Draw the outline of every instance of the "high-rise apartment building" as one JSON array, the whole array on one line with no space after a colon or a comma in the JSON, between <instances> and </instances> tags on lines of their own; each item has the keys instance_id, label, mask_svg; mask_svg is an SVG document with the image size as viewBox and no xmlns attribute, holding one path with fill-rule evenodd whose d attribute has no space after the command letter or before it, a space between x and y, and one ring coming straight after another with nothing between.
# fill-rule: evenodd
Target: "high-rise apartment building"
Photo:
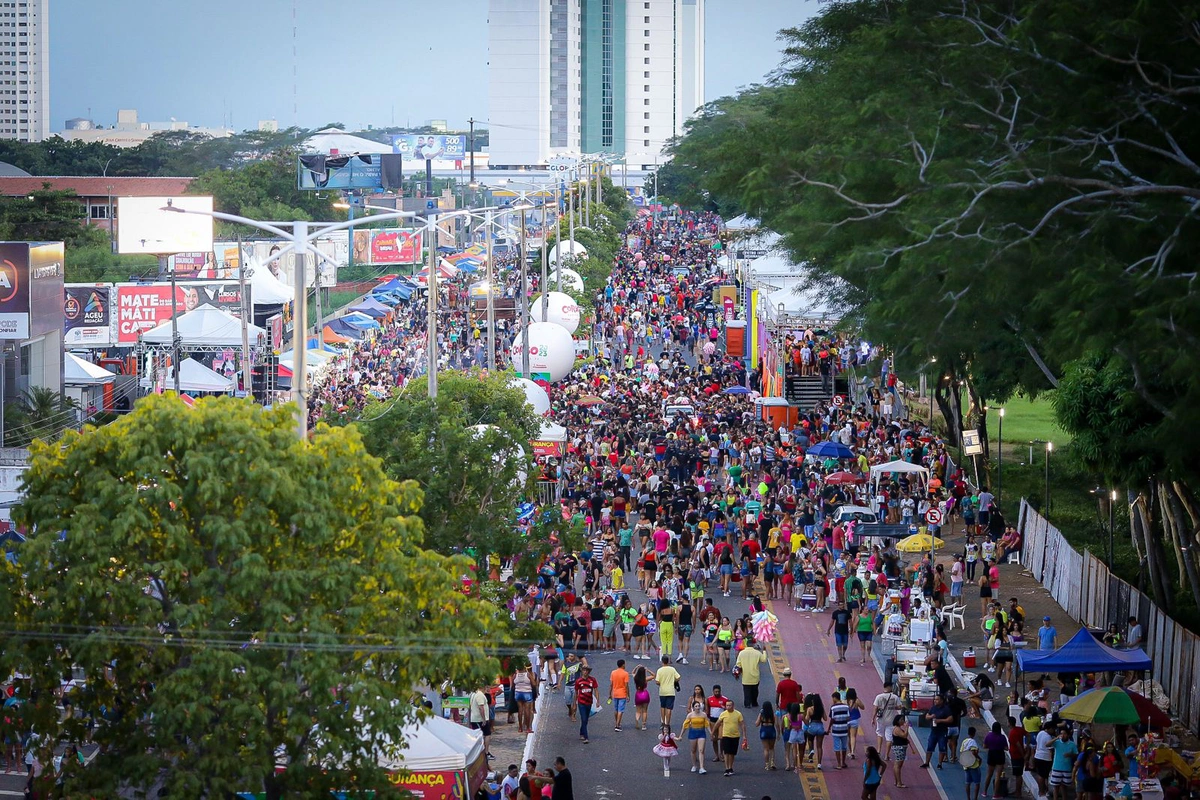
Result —
<instances>
[{"instance_id":1,"label":"high-rise apartment building","mask_svg":"<svg viewBox=\"0 0 1200 800\"><path fill-rule=\"evenodd\" d=\"M682 133L684 122L703 104L704 0L489 0L489 109L490 163L494 166L538 166L560 153L610 153L624 156L630 168L652 167L669 139Z\"/></svg>"},{"instance_id":2,"label":"high-rise apartment building","mask_svg":"<svg viewBox=\"0 0 1200 800\"><path fill-rule=\"evenodd\" d=\"M49 0L0 0L0 138L27 141L40 141L50 136L49 99Z\"/></svg>"}]
</instances>

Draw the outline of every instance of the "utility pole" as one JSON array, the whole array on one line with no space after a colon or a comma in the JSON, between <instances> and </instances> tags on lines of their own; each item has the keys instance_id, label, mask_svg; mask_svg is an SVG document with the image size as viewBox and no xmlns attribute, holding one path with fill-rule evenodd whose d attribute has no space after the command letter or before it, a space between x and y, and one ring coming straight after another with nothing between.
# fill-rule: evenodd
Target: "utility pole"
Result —
<instances>
[{"instance_id":1,"label":"utility pole","mask_svg":"<svg viewBox=\"0 0 1200 800\"><path fill-rule=\"evenodd\" d=\"M180 342L177 319L178 315L176 269L173 265L170 270L171 285L172 325L172 364L174 376L174 391L180 394ZM168 256L160 255L160 269L166 265Z\"/></svg>"},{"instance_id":2,"label":"utility pole","mask_svg":"<svg viewBox=\"0 0 1200 800\"><path fill-rule=\"evenodd\" d=\"M321 276L323 261L322 256L318 253L314 260L314 281L315 313L316 317L315 328L319 335L323 327Z\"/></svg>"},{"instance_id":3,"label":"utility pole","mask_svg":"<svg viewBox=\"0 0 1200 800\"><path fill-rule=\"evenodd\" d=\"M558 182L555 187L556 236L556 249L557 255L556 264L557 284L556 289L561 292L562 288L562 263L564 255L561 238L561 216L562 204L561 195L562 183Z\"/></svg>"},{"instance_id":4,"label":"utility pole","mask_svg":"<svg viewBox=\"0 0 1200 800\"><path fill-rule=\"evenodd\" d=\"M307 441L308 425L307 390L307 358L306 354L307 334L307 307L306 270L308 226L307 221L296 221L292 228L295 266L294 273L293 356L292 398L298 407L297 430L301 441Z\"/></svg>"},{"instance_id":5,"label":"utility pole","mask_svg":"<svg viewBox=\"0 0 1200 800\"><path fill-rule=\"evenodd\" d=\"M548 294L549 290L548 283L548 263L547 242L548 234L546 220L546 207L545 198L543 198L541 220L542 235L541 244L541 275L540 284L542 307L542 322L548 321L548 307L549 303Z\"/></svg>"},{"instance_id":6,"label":"utility pole","mask_svg":"<svg viewBox=\"0 0 1200 800\"><path fill-rule=\"evenodd\" d=\"M438 361L438 345L436 336L437 320L438 283L437 278L437 241L435 220L437 216L426 216L426 229L428 253L427 257L429 273L427 284L428 291L427 350L428 396L431 400L436 398L438 389L437 375Z\"/></svg>"},{"instance_id":7,"label":"utility pole","mask_svg":"<svg viewBox=\"0 0 1200 800\"><path fill-rule=\"evenodd\" d=\"M496 367L496 339L494 299L495 293L495 273L493 259L493 212L489 208L485 213L485 221L484 225L485 233L488 293L486 299L488 335L488 365L489 373L494 374Z\"/></svg>"},{"instance_id":8,"label":"utility pole","mask_svg":"<svg viewBox=\"0 0 1200 800\"><path fill-rule=\"evenodd\" d=\"M522 349L521 358L522 377L530 378L528 335L529 320L528 309L526 225L526 208L523 204L517 203L520 210L520 239L519 254L520 288L521 298L519 323L522 327L521 345Z\"/></svg>"},{"instance_id":9,"label":"utility pole","mask_svg":"<svg viewBox=\"0 0 1200 800\"><path fill-rule=\"evenodd\" d=\"M574 256L575 234L575 220L574 216L575 208L574 200L575 194L575 186L568 186L569 220L569 233L571 246L570 251L567 255ZM559 260L557 266L559 274L559 283L561 287L564 254L560 247Z\"/></svg>"},{"instance_id":10,"label":"utility pole","mask_svg":"<svg viewBox=\"0 0 1200 800\"><path fill-rule=\"evenodd\" d=\"M242 351L241 357L242 388L249 395L251 389L248 326L248 315L250 311L250 300L247 294L246 285L246 261L240 234L237 243L241 313Z\"/></svg>"},{"instance_id":11,"label":"utility pole","mask_svg":"<svg viewBox=\"0 0 1200 800\"><path fill-rule=\"evenodd\" d=\"M473 187L475 183L475 159L474 136L474 129L475 121L473 117L468 120L469 124L469 152L470 174L470 183Z\"/></svg>"}]
</instances>

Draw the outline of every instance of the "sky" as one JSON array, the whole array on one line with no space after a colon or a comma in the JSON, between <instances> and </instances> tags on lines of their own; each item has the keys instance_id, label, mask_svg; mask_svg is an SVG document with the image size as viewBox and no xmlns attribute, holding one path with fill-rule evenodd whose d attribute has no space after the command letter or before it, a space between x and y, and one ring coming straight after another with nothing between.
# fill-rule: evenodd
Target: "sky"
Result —
<instances>
[{"instance_id":1,"label":"sky","mask_svg":"<svg viewBox=\"0 0 1200 800\"><path fill-rule=\"evenodd\" d=\"M140 121L185 120L195 127L227 125L237 130L257 127L258 120L275 119L282 128L295 123L310 128L338 121L353 129L394 125L420 125L429 119L447 119L453 127L464 127L468 117L487 119L487 0L443 0L433 3L398 0L50 0L51 131L62 131L67 118L86 117L105 127L115 123L117 108L137 108ZM816 0L706 0L706 99L715 99L761 79L781 61L777 30L797 25L817 10Z\"/></svg>"}]
</instances>

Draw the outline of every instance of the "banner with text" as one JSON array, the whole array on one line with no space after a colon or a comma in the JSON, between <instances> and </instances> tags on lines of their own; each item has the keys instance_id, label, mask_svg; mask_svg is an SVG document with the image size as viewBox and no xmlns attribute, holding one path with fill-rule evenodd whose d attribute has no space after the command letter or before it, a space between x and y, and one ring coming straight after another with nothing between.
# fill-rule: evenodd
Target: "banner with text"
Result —
<instances>
[{"instance_id":1,"label":"banner with text","mask_svg":"<svg viewBox=\"0 0 1200 800\"><path fill-rule=\"evenodd\" d=\"M64 344L102 347L112 345L111 307L112 293L112 284L67 284L64 293Z\"/></svg>"},{"instance_id":2,"label":"banner with text","mask_svg":"<svg viewBox=\"0 0 1200 800\"><path fill-rule=\"evenodd\" d=\"M136 344L140 333L150 330L171 319L173 307L170 282L166 282L116 284L115 312L117 325L116 343L123 346ZM174 307L177 314L182 315L204 304L212 305L240 317L243 301L241 287L237 283L215 282L179 282L176 287ZM250 290L247 285L246 291L248 303Z\"/></svg>"}]
</instances>

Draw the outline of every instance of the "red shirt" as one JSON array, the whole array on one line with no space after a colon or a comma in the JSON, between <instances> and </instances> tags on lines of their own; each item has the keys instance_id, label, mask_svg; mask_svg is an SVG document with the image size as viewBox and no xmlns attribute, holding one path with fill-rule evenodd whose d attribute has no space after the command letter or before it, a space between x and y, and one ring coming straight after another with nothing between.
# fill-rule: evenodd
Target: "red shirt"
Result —
<instances>
[{"instance_id":1,"label":"red shirt","mask_svg":"<svg viewBox=\"0 0 1200 800\"><path fill-rule=\"evenodd\" d=\"M719 697L714 695L707 698L707 704L709 712L709 716L710 720L714 720L719 714L725 710L725 706L728 698L723 695Z\"/></svg>"},{"instance_id":2,"label":"red shirt","mask_svg":"<svg viewBox=\"0 0 1200 800\"><path fill-rule=\"evenodd\" d=\"M761 545L756 537L751 537L746 540L745 545L749 550L750 557L756 559L761 551Z\"/></svg>"},{"instance_id":3,"label":"red shirt","mask_svg":"<svg viewBox=\"0 0 1200 800\"><path fill-rule=\"evenodd\" d=\"M1016 762L1024 757L1024 746L1023 742L1024 730L1018 726L1008 729L1007 736L1009 743L1009 752L1012 759Z\"/></svg>"},{"instance_id":4,"label":"red shirt","mask_svg":"<svg viewBox=\"0 0 1200 800\"><path fill-rule=\"evenodd\" d=\"M800 698L801 686L789 677L778 682L777 686L778 704L780 710L786 712L791 703L800 703Z\"/></svg>"},{"instance_id":5,"label":"red shirt","mask_svg":"<svg viewBox=\"0 0 1200 800\"><path fill-rule=\"evenodd\" d=\"M589 675L585 677L581 676L576 678L575 685L576 700L579 705L592 706L594 699L594 693L598 687L598 681Z\"/></svg>"}]
</instances>

